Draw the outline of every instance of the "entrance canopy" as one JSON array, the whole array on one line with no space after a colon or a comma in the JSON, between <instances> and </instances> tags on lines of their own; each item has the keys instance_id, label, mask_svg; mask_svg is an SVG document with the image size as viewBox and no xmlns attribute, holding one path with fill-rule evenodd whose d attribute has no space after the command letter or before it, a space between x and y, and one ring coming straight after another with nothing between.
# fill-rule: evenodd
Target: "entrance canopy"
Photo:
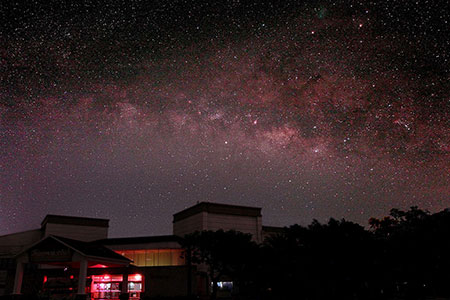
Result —
<instances>
[{"instance_id":1,"label":"entrance canopy","mask_svg":"<svg viewBox=\"0 0 450 300\"><path fill-rule=\"evenodd\" d=\"M98 268L125 267L129 265L132 261L125 257L101 245L89 242L85 242L56 236L49 235L29 247L16 255L17 265L13 294L20 294L22 285L24 265L26 263L42 264L60 266L65 266L80 269L78 289L78 294L84 294L87 274L87 268Z\"/></svg>"}]
</instances>

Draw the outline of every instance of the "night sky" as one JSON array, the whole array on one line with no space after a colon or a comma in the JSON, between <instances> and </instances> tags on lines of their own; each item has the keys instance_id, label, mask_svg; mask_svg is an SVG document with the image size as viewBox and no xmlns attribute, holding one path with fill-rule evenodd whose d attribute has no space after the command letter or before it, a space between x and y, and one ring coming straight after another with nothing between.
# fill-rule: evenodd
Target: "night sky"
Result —
<instances>
[{"instance_id":1,"label":"night sky","mask_svg":"<svg viewBox=\"0 0 450 300\"><path fill-rule=\"evenodd\" d=\"M126 1L102 2L30 0L23 4L2 0L0 9L0 234L36 228L47 213L110 218L110 237L170 234L173 213L202 201L263 207L263 225L309 224L313 219L343 218L366 225L369 218L387 215L392 207L404 209L414 205L434 212L450 206L450 8L447 1L223 1Z\"/></svg>"}]
</instances>

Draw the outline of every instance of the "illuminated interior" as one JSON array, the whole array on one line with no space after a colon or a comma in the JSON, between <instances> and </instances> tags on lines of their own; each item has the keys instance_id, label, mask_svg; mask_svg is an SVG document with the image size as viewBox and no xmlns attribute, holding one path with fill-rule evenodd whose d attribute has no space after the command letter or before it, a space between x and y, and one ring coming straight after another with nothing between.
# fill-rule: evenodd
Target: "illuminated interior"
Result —
<instances>
[{"instance_id":1,"label":"illuminated interior","mask_svg":"<svg viewBox=\"0 0 450 300\"><path fill-rule=\"evenodd\" d=\"M103 275L92 275L91 292L91 299L119 299L121 293L122 285L123 280L122 275L112 275L107 274ZM143 278L141 274L132 274L128 276L128 286L127 291L129 294L129 299L135 300L140 299L140 295L143 290L143 284L142 282Z\"/></svg>"},{"instance_id":2,"label":"illuminated interior","mask_svg":"<svg viewBox=\"0 0 450 300\"><path fill-rule=\"evenodd\" d=\"M183 249L154 249L150 250L125 250L115 251L119 254L133 260L133 264L137 266L177 266L185 264L185 260L182 256Z\"/></svg>"},{"instance_id":3,"label":"illuminated interior","mask_svg":"<svg viewBox=\"0 0 450 300\"><path fill-rule=\"evenodd\" d=\"M43 283L42 290L46 293L50 293L57 297L64 297L72 293L72 291L76 290L78 280L72 275L68 276L67 274L60 276L49 276L47 275L43 276Z\"/></svg>"}]
</instances>

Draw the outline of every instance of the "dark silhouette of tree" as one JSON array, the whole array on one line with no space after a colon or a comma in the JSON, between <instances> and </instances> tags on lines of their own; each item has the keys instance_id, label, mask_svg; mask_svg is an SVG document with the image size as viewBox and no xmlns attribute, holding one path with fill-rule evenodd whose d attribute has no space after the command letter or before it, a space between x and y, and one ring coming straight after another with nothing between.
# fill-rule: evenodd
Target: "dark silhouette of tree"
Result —
<instances>
[{"instance_id":1,"label":"dark silhouette of tree","mask_svg":"<svg viewBox=\"0 0 450 300\"><path fill-rule=\"evenodd\" d=\"M265 268L271 284L270 288L275 298L284 298L291 294L302 295L307 299L323 299L327 298L342 299L347 298L352 299L363 292L367 275L371 261L368 257L371 246L371 233L367 231L360 225L344 220L338 221L331 218L327 224L321 224L316 220L307 227L294 225L286 229L286 234L275 236L267 240L265 245L268 264Z\"/></svg>"},{"instance_id":2,"label":"dark silhouette of tree","mask_svg":"<svg viewBox=\"0 0 450 300\"><path fill-rule=\"evenodd\" d=\"M385 275L389 278L389 282L399 295L409 299L423 299L427 296L449 296L448 283L450 279L448 272L450 265L450 243L449 239L450 233L450 211L446 210L433 214L413 206L407 211L392 209L389 216L379 219L371 218L369 223L383 249L379 259L384 265Z\"/></svg>"},{"instance_id":3,"label":"dark silhouette of tree","mask_svg":"<svg viewBox=\"0 0 450 300\"><path fill-rule=\"evenodd\" d=\"M370 231L353 222L332 219L323 224L315 220L308 226L292 225L279 234L269 237L260 247L251 241L251 235L233 231L209 231L197 232L186 236L183 244L193 263L206 265L209 279L213 282L212 300L217 296L217 282L221 279L232 280L238 289L233 296L245 299L291 299L294 294L296 299L318 300L323 299L359 299L363 300L386 299L424 299L428 297L450 298L450 209L433 214L413 206L409 210L392 209L389 215L380 219L373 218L369 220Z\"/></svg>"},{"instance_id":4,"label":"dark silhouette of tree","mask_svg":"<svg viewBox=\"0 0 450 300\"><path fill-rule=\"evenodd\" d=\"M242 289L252 278L257 264L258 248L257 244L253 242L251 234L247 234L231 230L229 231L217 230L219 231L206 231L196 232L186 235L182 243L184 247L189 253L192 263L197 264L205 264L208 270L208 275L213 285L211 298L215 299L217 295L217 282L222 278L230 279L234 284L233 288ZM241 289L239 293L245 293Z\"/></svg>"}]
</instances>

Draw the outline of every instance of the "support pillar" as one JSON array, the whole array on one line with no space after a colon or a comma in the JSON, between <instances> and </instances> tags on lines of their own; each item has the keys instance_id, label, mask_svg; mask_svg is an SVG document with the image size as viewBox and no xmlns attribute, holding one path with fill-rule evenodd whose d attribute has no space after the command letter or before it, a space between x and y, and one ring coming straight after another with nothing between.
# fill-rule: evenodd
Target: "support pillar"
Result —
<instances>
[{"instance_id":1,"label":"support pillar","mask_svg":"<svg viewBox=\"0 0 450 300\"><path fill-rule=\"evenodd\" d=\"M13 294L17 295L20 294L21 294L21 290L22 286L24 271L24 263L19 261L16 266L15 281L14 280Z\"/></svg>"},{"instance_id":2,"label":"support pillar","mask_svg":"<svg viewBox=\"0 0 450 300\"><path fill-rule=\"evenodd\" d=\"M85 289L86 287L86 282L87 272L88 262L84 257L80 262L80 267L79 271L78 284L77 299L86 299Z\"/></svg>"},{"instance_id":3,"label":"support pillar","mask_svg":"<svg viewBox=\"0 0 450 300\"><path fill-rule=\"evenodd\" d=\"M191 248L189 245L185 250L187 266L187 294L190 298L192 295L192 262L191 257L192 253Z\"/></svg>"},{"instance_id":4,"label":"support pillar","mask_svg":"<svg viewBox=\"0 0 450 300\"><path fill-rule=\"evenodd\" d=\"M120 300L127 300L129 299L128 286L128 271L124 271L123 275L122 276L122 286L121 291Z\"/></svg>"}]
</instances>

